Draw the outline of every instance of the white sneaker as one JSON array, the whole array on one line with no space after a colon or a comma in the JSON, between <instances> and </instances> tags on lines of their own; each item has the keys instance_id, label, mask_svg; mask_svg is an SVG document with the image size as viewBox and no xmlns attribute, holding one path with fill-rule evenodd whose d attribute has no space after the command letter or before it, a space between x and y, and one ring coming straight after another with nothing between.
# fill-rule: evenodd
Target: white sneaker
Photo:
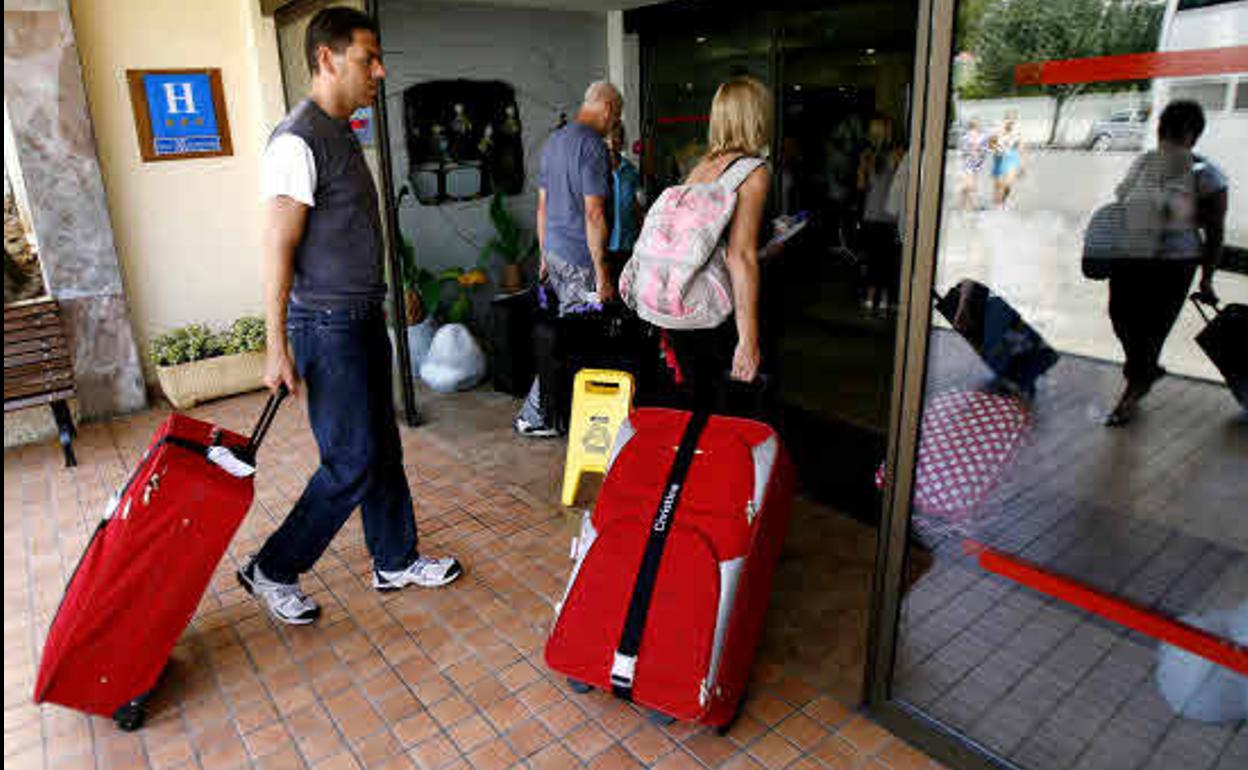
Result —
<instances>
[{"instance_id":1,"label":"white sneaker","mask_svg":"<svg viewBox=\"0 0 1248 770\"><path fill-rule=\"evenodd\" d=\"M550 426L542 425L534 425L523 419L518 416L513 423L513 427L516 433L522 436L532 438L551 438L559 436L558 430Z\"/></svg>"},{"instance_id":2,"label":"white sneaker","mask_svg":"<svg viewBox=\"0 0 1248 770\"><path fill-rule=\"evenodd\" d=\"M404 570L394 571L384 571L374 568L373 587L380 591L393 591L412 585L424 587L437 587L447 585L460 577L463 573L462 567L457 560L451 557L436 558L420 556Z\"/></svg>"},{"instance_id":3,"label":"white sneaker","mask_svg":"<svg viewBox=\"0 0 1248 770\"><path fill-rule=\"evenodd\" d=\"M320 615L321 609L315 601L304 593L297 582L288 584L276 582L264 575L257 565L255 558L251 558L247 565L236 573L239 583L251 594L261 601L275 618L286 624L299 625L313 623Z\"/></svg>"}]
</instances>

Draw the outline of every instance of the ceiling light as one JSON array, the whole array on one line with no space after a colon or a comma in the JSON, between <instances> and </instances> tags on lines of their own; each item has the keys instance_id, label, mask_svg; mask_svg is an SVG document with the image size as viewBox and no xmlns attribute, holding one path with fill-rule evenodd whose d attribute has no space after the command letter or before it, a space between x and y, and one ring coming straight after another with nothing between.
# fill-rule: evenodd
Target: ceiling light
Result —
<instances>
[{"instance_id":1,"label":"ceiling light","mask_svg":"<svg viewBox=\"0 0 1248 770\"><path fill-rule=\"evenodd\" d=\"M793 86L793 90L797 92L803 91L802 90L802 85L800 84L794 84Z\"/></svg>"},{"instance_id":2,"label":"ceiling light","mask_svg":"<svg viewBox=\"0 0 1248 770\"><path fill-rule=\"evenodd\" d=\"M876 53L876 49L874 48L866 48L865 51L866 55L871 56L869 55L873 55Z\"/></svg>"},{"instance_id":3,"label":"ceiling light","mask_svg":"<svg viewBox=\"0 0 1248 770\"><path fill-rule=\"evenodd\" d=\"M702 44L707 42L709 38L705 36L698 36L694 39L697 44Z\"/></svg>"}]
</instances>

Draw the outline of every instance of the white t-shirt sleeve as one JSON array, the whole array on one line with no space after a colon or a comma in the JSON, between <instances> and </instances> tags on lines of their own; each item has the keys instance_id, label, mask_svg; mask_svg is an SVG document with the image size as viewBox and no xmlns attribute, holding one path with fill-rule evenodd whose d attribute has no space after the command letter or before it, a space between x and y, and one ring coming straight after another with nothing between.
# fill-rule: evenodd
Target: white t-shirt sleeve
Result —
<instances>
[{"instance_id":1,"label":"white t-shirt sleeve","mask_svg":"<svg viewBox=\"0 0 1248 770\"><path fill-rule=\"evenodd\" d=\"M301 137L285 132L268 143L262 158L261 181L261 200L267 200L276 197L285 196L311 207L315 206L314 196L317 180L317 172L314 157L310 148Z\"/></svg>"}]
</instances>

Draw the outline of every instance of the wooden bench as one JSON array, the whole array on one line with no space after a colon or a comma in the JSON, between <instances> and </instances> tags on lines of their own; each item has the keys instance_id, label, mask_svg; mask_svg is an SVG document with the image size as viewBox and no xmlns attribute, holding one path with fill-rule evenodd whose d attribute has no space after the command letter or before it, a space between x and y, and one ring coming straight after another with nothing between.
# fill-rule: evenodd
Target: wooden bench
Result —
<instances>
[{"instance_id":1,"label":"wooden bench","mask_svg":"<svg viewBox=\"0 0 1248 770\"><path fill-rule=\"evenodd\" d=\"M67 401L75 395L72 357L56 300L51 297L14 303L4 308L4 412L46 404L50 405L58 430L67 468L77 465L72 446L76 431Z\"/></svg>"}]
</instances>

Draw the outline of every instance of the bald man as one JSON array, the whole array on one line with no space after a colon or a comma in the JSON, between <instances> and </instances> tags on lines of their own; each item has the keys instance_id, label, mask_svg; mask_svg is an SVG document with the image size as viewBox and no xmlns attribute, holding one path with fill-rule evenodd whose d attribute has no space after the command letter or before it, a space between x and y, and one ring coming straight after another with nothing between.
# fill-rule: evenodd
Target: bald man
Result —
<instances>
[{"instance_id":1,"label":"bald man","mask_svg":"<svg viewBox=\"0 0 1248 770\"><path fill-rule=\"evenodd\" d=\"M557 296L559 315L593 301L604 303L616 297L606 260L609 236L608 198L611 187L611 162L605 139L620 122L622 98L616 86L600 80L589 86L575 120L551 133L543 149L539 177L537 228L541 257L541 275ZM550 378L538 375L513 425L519 434L532 437L550 437L558 434L552 410ZM549 371L540 361L539 371Z\"/></svg>"}]
</instances>

